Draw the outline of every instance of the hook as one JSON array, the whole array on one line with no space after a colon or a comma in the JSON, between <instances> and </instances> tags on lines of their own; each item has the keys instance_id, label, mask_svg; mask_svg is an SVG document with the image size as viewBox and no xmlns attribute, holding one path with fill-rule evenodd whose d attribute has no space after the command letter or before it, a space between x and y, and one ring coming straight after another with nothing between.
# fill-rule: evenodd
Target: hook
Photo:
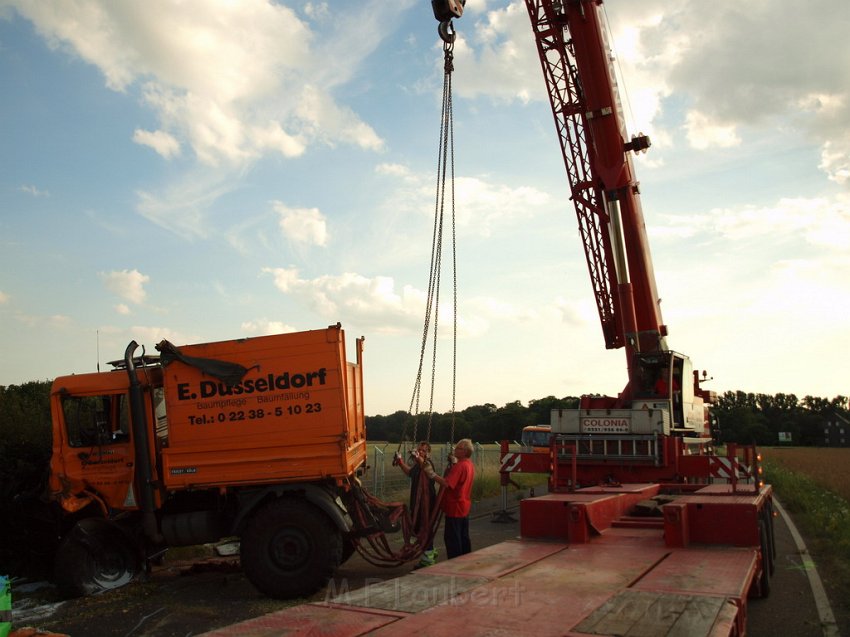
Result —
<instances>
[{"instance_id":1,"label":"hook","mask_svg":"<svg viewBox=\"0 0 850 637\"><path fill-rule=\"evenodd\" d=\"M456 38L456 34L451 19L439 22L438 33L443 41L448 44L453 44Z\"/></svg>"}]
</instances>

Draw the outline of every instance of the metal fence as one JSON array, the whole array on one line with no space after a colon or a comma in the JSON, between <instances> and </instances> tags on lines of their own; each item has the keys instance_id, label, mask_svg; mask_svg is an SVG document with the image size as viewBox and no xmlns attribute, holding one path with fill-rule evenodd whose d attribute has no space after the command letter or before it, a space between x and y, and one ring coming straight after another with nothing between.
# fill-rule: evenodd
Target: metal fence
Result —
<instances>
[{"instance_id":1,"label":"metal fence","mask_svg":"<svg viewBox=\"0 0 850 637\"><path fill-rule=\"evenodd\" d=\"M368 472L365 483L373 495L385 501L393 500L406 501L409 494L409 479L400 468L392 465L393 455L399 447L398 443L373 444ZM493 445L485 446L475 442L472 459L475 466L477 475L497 475L499 470L501 451ZM443 475L448 461L448 456L454 447L449 443L432 445L431 459L438 474ZM409 463L409 455L416 445L412 443L403 443L400 451L405 459Z\"/></svg>"}]
</instances>

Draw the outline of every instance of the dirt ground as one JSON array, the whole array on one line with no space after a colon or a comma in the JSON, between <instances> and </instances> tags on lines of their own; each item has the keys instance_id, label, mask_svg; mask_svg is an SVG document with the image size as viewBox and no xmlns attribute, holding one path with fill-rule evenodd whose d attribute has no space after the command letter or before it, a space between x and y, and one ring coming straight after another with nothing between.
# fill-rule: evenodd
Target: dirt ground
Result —
<instances>
[{"instance_id":1,"label":"dirt ground","mask_svg":"<svg viewBox=\"0 0 850 637\"><path fill-rule=\"evenodd\" d=\"M117 590L91 597L62 601L52 586L41 583L13 582L13 630L28 626L75 637L188 637L308 601L304 599L284 601L269 599L258 592L241 572L238 557L202 557L178 560L167 556L165 563L154 568L150 576ZM328 587L311 596L310 601L321 601L381 580L391 579L410 572L412 565L384 569L371 565L356 554L338 570ZM477 504L471 518L471 534L474 550L519 536L519 522L493 523L493 513L500 509L499 498ZM443 560L445 553L439 532L434 544ZM509 509L517 519L518 502L514 499Z\"/></svg>"}]
</instances>

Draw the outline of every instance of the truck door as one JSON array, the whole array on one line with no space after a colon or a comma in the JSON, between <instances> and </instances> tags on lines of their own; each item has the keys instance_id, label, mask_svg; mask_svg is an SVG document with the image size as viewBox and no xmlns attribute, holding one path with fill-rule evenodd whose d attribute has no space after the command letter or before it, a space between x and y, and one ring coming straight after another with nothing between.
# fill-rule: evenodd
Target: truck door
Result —
<instances>
[{"instance_id":1,"label":"truck door","mask_svg":"<svg viewBox=\"0 0 850 637\"><path fill-rule=\"evenodd\" d=\"M134 451L132 446L128 395L123 392L97 395L68 395L61 398L65 440L63 456L64 476L73 487L96 491L109 506L116 509L136 508L135 498L131 489L134 461Z\"/></svg>"}]
</instances>

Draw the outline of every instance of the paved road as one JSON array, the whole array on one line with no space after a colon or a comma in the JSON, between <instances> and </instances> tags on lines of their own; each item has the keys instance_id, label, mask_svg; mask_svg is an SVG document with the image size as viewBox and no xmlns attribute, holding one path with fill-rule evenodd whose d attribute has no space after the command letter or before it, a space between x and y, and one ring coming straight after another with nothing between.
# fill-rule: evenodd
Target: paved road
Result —
<instances>
[{"instance_id":1,"label":"paved road","mask_svg":"<svg viewBox=\"0 0 850 637\"><path fill-rule=\"evenodd\" d=\"M748 636L753 637L773 637L779 635L798 637L836 637L841 634L834 623L822 624L815 597L809 578L808 570L815 568L807 554L802 554L795 542L784 516L775 518L776 567L769 597L765 599L750 599L748 606Z\"/></svg>"}]
</instances>

